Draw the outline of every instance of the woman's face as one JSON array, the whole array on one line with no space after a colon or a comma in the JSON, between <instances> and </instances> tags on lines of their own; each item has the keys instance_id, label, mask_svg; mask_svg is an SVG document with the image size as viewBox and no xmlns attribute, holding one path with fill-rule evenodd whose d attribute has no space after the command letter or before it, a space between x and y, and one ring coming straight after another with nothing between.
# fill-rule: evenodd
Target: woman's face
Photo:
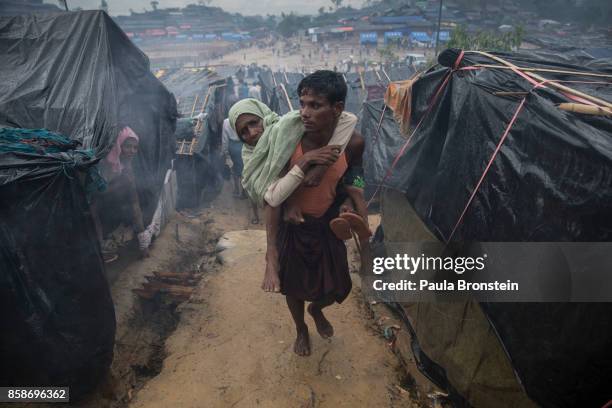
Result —
<instances>
[{"instance_id":1,"label":"woman's face","mask_svg":"<svg viewBox=\"0 0 612 408\"><path fill-rule=\"evenodd\" d=\"M131 137L128 137L121 146L121 159L125 161L131 161L135 157L138 152L138 148L139 142L135 139Z\"/></svg>"},{"instance_id":2,"label":"woman's face","mask_svg":"<svg viewBox=\"0 0 612 408\"><path fill-rule=\"evenodd\" d=\"M251 146L256 146L257 142L263 133L264 129L263 124L263 119L259 116L252 114L246 113L239 116L236 121L236 131L239 137L247 144Z\"/></svg>"}]
</instances>

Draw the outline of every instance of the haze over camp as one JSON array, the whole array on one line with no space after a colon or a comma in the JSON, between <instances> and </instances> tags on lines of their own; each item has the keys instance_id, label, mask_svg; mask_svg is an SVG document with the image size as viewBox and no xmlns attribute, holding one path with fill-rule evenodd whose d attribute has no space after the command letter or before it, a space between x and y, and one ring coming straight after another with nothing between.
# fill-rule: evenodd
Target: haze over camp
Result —
<instances>
[{"instance_id":1,"label":"haze over camp","mask_svg":"<svg viewBox=\"0 0 612 408\"><path fill-rule=\"evenodd\" d=\"M77 408L222 407L404 407L435 408L612 407L612 215L612 2L604 0L267 0L255 3L236 0L0 0L0 371L0 405L23 407L64 405Z\"/></svg>"}]
</instances>

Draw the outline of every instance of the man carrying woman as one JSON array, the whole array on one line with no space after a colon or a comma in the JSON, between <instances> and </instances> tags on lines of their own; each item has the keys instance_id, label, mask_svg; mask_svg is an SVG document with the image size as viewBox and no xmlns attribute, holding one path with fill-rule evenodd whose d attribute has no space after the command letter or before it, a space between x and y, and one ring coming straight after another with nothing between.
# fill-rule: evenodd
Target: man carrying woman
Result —
<instances>
[{"instance_id":1,"label":"man carrying woman","mask_svg":"<svg viewBox=\"0 0 612 408\"><path fill-rule=\"evenodd\" d=\"M341 303L349 294L351 287L345 244L330 227L330 222L338 217L341 207L348 212L355 208L358 214L352 214L346 220L360 234L361 248L367 248L369 232L363 195L362 160L364 140L354 129L354 123L343 143L332 142L346 123L343 113L347 89L343 77L333 71L318 71L302 79L298 87L301 108L299 112L292 112L280 118L263 105L255 107L242 101L232 107L229 114L230 122L248 146L243 149L244 164L243 185L249 194L257 200L274 201L274 194L280 195L285 202L283 206L267 206L265 210L268 245L266 257L267 264L263 286L264 290L279 291L284 294L297 331L294 352L302 356L310 355L310 339L304 317L305 301L311 302L308 309L321 336L327 338L333 336L333 327L323 314L323 309L336 302Z\"/></svg>"}]
</instances>

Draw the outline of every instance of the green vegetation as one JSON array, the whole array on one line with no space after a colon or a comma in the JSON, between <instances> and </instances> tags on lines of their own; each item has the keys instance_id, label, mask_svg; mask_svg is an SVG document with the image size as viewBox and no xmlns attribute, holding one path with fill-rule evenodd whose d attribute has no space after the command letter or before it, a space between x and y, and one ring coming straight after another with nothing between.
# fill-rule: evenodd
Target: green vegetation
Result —
<instances>
[{"instance_id":1,"label":"green vegetation","mask_svg":"<svg viewBox=\"0 0 612 408\"><path fill-rule=\"evenodd\" d=\"M301 30L307 29L311 22L310 16L300 16L296 14L292 12L289 14L281 13L281 21L277 24L276 30L283 36L287 38L293 36Z\"/></svg>"},{"instance_id":2,"label":"green vegetation","mask_svg":"<svg viewBox=\"0 0 612 408\"><path fill-rule=\"evenodd\" d=\"M330 0L333 5L334 5L336 10L338 10L338 9L341 5L343 1L344 0Z\"/></svg>"},{"instance_id":3,"label":"green vegetation","mask_svg":"<svg viewBox=\"0 0 612 408\"><path fill-rule=\"evenodd\" d=\"M520 10L537 12L541 19L553 19L562 22L571 22L581 24L587 26L597 25L604 26L609 26L612 19L612 1L608 0L515 0L514 2ZM486 6L501 6L506 0L456 0L456 3L462 8L466 9L485 10Z\"/></svg>"},{"instance_id":4,"label":"green vegetation","mask_svg":"<svg viewBox=\"0 0 612 408\"><path fill-rule=\"evenodd\" d=\"M379 55L381 64L382 63L390 63L399 61L399 57L393 52L393 44L389 44L382 48L378 48L377 51Z\"/></svg>"},{"instance_id":5,"label":"green vegetation","mask_svg":"<svg viewBox=\"0 0 612 408\"><path fill-rule=\"evenodd\" d=\"M516 50L521 44L524 34L524 30L522 26L518 26L511 32L500 34L492 32L482 31L474 33L468 33L464 27L459 26L452 32L450 40L448 44L448 48L458 48L466 50L480 50L503 51L509 51Z\"/></svg>"}]
</instances>

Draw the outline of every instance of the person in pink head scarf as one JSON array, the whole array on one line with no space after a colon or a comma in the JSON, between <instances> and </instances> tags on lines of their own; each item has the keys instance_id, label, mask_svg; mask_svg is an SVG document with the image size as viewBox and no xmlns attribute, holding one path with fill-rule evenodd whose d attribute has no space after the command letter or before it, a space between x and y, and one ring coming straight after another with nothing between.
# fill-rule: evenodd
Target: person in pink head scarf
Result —
<instances>
[{"instance_id":1,"label":"person in pink head scarf","mask_svg":"<svg viewBox=\"0 0 612 408\"><path fill-rule=\"evenodd\" d=\"M106 158L106 162L110 165L110 169L114 175L118 175L122 173L126 163L131 164L132 159L134 158L138 151L139 142L139 138L135 132L131 128L126 126L120 132L115 143Z\"/></svg>"},{"instance_id":2,"label":"person in pink head scarf","mask_svg":"<svg viewBox=\"0 0 612 408\"><path fill-rule=\"evenodd\" d=\"M137 235L140 251L143 256L148 256L148 248L151 242L151 236L145 231L141 208L136 185L136 181L132 166L133 159L138 155L139 143L139 137L130 127L126 126L120 132L115 143L106 157L100 164L101 172L107 182L107 188L105 192L98 195L93 206L98 218L96 222L105 260L107 262L117 259L116 245L108 239L104 239L105 234L109 234L122 224L132 227Z\"/></svg>"}]
</instances>

